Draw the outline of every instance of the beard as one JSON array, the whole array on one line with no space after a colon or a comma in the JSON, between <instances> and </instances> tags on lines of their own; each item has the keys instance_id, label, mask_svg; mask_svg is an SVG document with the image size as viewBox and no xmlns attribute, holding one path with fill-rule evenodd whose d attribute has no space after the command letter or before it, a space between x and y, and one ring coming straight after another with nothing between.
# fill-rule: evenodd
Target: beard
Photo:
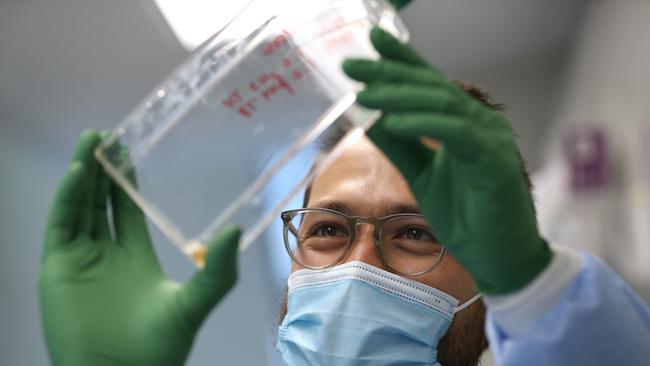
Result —
<instances>
[{"instance_id":1,"label":"beard","mask_svg":"<svg viewBox=\"0 0 650 366\"><path fill-rule=\"evenodd\" d=\"M482 353L487 349L488 345L487 339L484 332L484 327L486 312L486 308L483 302L479 300L475 302L465 309L455 315L450 327L437 346L438 354L437 361L444 366L478 366ZM285 287L280 306L278 322L279 327L287 313L288 295L287 288Z\"/></svg>"},{"instance_id":2,"label":"beard","mask_svg":"<svg viewBox=\"0 0 650 366\"><path fill-rule=\"evenodd\" d=\"M438 345L438 360L442 366L478 366L481 355L487 349L488 344L484 329L486 312L486 308L483 302L479 300L471 305L454 316L451 326Z\"/></svg>"}]
</instances>

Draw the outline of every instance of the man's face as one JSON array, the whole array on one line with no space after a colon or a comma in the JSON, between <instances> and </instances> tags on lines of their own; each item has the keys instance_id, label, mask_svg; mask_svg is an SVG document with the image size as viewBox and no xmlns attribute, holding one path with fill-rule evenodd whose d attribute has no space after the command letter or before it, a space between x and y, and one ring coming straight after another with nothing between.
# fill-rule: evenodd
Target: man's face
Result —
<instances>
[{"instance_id":1,"label":"man's face","mask_svg":"<svg viewBox=\"0 0 650 366\"><path fill-rule=\"evenodd\" d=\"M347 150L323 172L319 175L312 185L307 207L312 208L336 208L345 214L354 216L381 217L396 213L394 208L411 208L412 213L418 213L416 201L405 180L399 172L390 162L366 137ZM473 305L456 315L449 331L439 346L440 361L444 364L472 364L476 353L480 354L486 345L483 333L483 325L485 309L481 301L477 301ZM422 275L406 277L443 291L451 295L463 303L476 294L475 284L467 271L447 253L439 265L432 270ZM361 261L387 271L391 271L381 260L376 250L373 237L373 227L369 225L360 225L351 251L344 261ZM292 272L302 268L294 262L292 262ZM467 348L474 348L473 352Z\"/></svg>"},{"instance_id":2,"label":"man's face","mask_svg":"<svg viewBox=\"0 0 650 366\"><path fill-rule=\"evenodd\" d=\"M379 150L368 140L364 138L349 149L322 173L317 177L312 186L307 208L346 208L342 213L353 216L382 217L396 213L395 208L405 209L411 207L411 213L418 213L417 203L405 180L399 172ZM470 275L447 253L438 267L422 275L414 276L404 276L411 279L441 290L453 296L462 303L476 294L475 285ZM361 261L387 271L392 270L383 264L376 250L373 235L374 228L370 225L360 225L350 253L344 261ZM292 272L302 267L294 262L292 266Z\"/></svg>"}]
</instances>

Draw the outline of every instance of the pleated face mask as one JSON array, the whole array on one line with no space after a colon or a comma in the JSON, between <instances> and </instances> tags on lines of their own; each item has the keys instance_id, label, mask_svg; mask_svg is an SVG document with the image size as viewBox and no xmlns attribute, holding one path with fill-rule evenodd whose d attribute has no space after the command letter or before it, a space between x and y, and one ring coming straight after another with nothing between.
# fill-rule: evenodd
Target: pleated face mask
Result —
<instances>
[{"instance_id":1,"label":"pleated face mask","mask_svg":"<svg viewBox=\"0 0 650 366\"><path fill-rule=\"evenodd\" d=\"M288 281L288 311L279 329L277 347L288 365L389 365L398 364L421 365L437 365L437 345L448 329L455 313L465 308L478 299L480 295L475 296L460 306L455 298L439 290L361 262L353 261L331 268L320 270L302 269L291 274Z\"/></svg>"}]
</instances>

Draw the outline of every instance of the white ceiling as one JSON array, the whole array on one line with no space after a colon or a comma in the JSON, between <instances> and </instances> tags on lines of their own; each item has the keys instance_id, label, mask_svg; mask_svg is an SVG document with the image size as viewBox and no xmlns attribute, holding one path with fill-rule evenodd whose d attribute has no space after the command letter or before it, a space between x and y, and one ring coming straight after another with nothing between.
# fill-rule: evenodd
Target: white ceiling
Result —
<instances>
[{"instance_id":1,"label":"white ceiling","mask_svg":"<svg viewBox=\"0 0 650 366\"><path fill-rule=\"evenodd\" d=\"M68 147L83 127L108 128L113 126L187 55L167 26L152 0L123 1L55 0L2 0L0 4L0 120L2 132L45 152ZM534 65L543 64L549 57L555 59L566 51L584 5L584 1L492 0L421 0L415 2L403 12L403 18L412 32L413 43L432 61L454 77L468 79Z\"/></svg>"},{"instance_id":2,"label":"white ceiling","mask_svg":"<svg viewBox=\"0 0 650 366\"><path fill-rule=\"evenodd\" d=\"M552 54L564 52L570 44L574 30L578 24L586 1L578 0L432 0L428 1L416 1L401 14L412 31L412 43L434 63L454 74L474 74L506 69L524 64L537 64Z\"/></svg>"}]
</instances>

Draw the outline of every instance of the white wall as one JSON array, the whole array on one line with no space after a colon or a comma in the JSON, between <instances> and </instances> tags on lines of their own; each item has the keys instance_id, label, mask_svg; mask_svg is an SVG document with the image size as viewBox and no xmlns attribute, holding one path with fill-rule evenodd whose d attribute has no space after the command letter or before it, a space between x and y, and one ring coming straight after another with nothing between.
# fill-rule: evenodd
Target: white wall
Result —
<instances>
[{"instance_id":1,"label":"white wall","mask_svg":"<svg viewBox=\"0 0 650 366\"><path fill-rule=\"evenodd\" d=\"M598 193L591 204L593 209L583 214L584 227L567 228L574 234L556 239L594 252L610 264L640 291L646 300L650 301L650 202L650 146L648 142L650 138L650 2L643 0L590 2L570 59L569 67L561 89L561 102L554 116L555 128L545 154L550 166L554 162L559 175L566 174L562 165L562 137L577 126L594 125L606 132L609 164L608 183L603 193ZM540 203L550 202L565 189L565 177L560 177L551 182L547 179L541 184L548 197L538 196ZM583 204L575 194L567 191L568 210L576 210L577 205ZM543 226L560 212L551 209L548 214L543 213L540 218Z\"/></svg>"}]
</instances>

